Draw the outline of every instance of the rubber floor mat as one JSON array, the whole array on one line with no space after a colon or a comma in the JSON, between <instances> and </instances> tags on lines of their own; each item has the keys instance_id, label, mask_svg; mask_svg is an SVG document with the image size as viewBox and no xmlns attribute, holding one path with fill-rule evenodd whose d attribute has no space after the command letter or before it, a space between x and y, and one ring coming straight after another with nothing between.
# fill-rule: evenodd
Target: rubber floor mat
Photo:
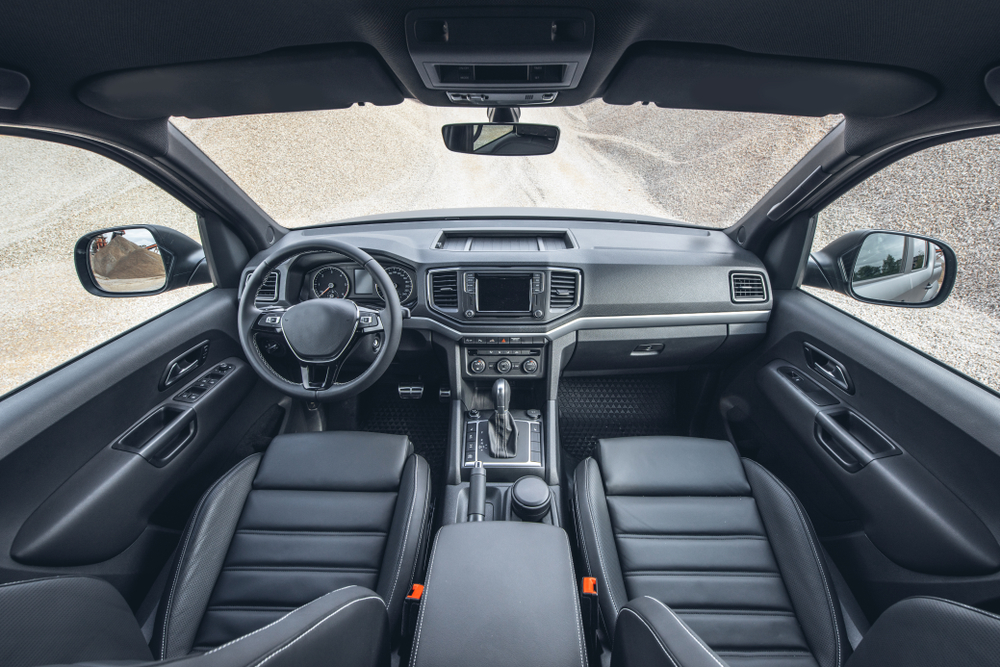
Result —
<instances>
[{"instance_id":1,"label":"rubber floor mat","mask_svg":"<svg viewBox=\"0 0 1000 667\"><path fill-rule=\"evenodd\" d=\"M446 451L449 414L449 404L438 401L436 388L425 391L424 398L403 400L399 398L395 385L377 386L365 393L358 409L358 428L363 431L404 435L409 436L415 451L426 459L431 468L432 476L435 481L443 477Z\"/></svg>"},{"instance_id":2,"label":"rubber floor mat","mask_svg":"<svg viewBox=\"0 0 1000 667\"><path fill-rule=\"evenodd\" d=\"M650 435L676 435L676 380L671 375L658 375L564 378L559 383L559 431L561 447L570 456L578 461L594 454L598 439L605 438Z\"/></svg>"}]
</instances>

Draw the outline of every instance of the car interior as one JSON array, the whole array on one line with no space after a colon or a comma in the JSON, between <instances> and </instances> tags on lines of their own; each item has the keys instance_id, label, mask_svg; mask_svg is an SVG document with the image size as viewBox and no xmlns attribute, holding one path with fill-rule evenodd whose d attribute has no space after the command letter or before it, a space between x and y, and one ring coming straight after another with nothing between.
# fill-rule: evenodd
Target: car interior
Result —
<instances>
[{"instance_id":1,"label":"car interior","mask_svg":"<svg viewBox=\"0 0 1000 667\"><path fill-rule=\"evenodd\" d=\"M80 147L128 167L197 213L201 244L152 220L91 232L66 248L86 292L109 299L208 283L212 288L0 398L0 664L12 667L51 665L477 665L735 667L1000 665L1000 394L798 288L805 285L892 308L930 308L949 298L959 259L943 239L867 228L810 253L818 211L877 171L921 149L1000 129L1000 11L986 0L892 3L561 1L545 6L504 2L174 2L154 5L96 0L87 4L0 2L0 133ZM435 141L488 162L561 151L559 128L519 123L521 110L541 105L575 107L595 98L610 104L845 118L738 221L721 231L642 215L484 207L371 216L290 230L279 224L169 120L401 104L468 109L469 124L446 125ZM151 248L162 261L149 277L115 272L113 249Z\"/></svg>"}]
</instances>

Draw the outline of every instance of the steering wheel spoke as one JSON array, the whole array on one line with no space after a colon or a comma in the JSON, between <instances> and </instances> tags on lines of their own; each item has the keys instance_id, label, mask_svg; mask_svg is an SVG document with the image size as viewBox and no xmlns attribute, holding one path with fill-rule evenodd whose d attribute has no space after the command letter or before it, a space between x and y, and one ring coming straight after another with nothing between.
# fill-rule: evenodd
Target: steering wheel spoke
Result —
<instances>
[{"instance_id":1,"label":"steering wheel spoke","mask_svg":"<svg viewBox=\"0 0 1000 667\"><path fill-rule=\"evenodd\" d=\"M300 362L301 382L304 389L308 391L321 391L326 389L336 383L336 379L339 374L342 361L338 360L334 362L325 364L315 363Z\"/></svg>"},{"instance_id":2,"label":"steering wheel spoke","mask_svg":"<svg viewBox=\"0 0 1000 667\"><path fill-rule=\"evenodd\" d=\"M258 311L253 321L252 329L257 332L276 333L281 333L281 321L287 309L279 306L271 306L264 309L253 309Z\"/></svg>"},{"instance_id":3,"label":"steering wheel spoke","mask_svg":"<svg viewBox=\"0 0 1000 667\"><path fill-rule=\"evenodd\" d=\"M358 305L359 316L358 333L365 334L384 331L384 326L383 322L386 316L383 310L376 309L364 306Z\"/></svg>"}]
</instances>

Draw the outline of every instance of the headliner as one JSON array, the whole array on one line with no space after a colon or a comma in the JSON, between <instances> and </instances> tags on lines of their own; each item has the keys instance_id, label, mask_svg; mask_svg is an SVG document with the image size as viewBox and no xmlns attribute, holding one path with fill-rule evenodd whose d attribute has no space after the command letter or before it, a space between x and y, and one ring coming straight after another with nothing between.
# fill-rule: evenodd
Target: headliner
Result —
<instances>
[{"instance_id":1,"label":"headliner","mask_svg":"<svg viewBox=\"0 0 1000 667\"><path fill-rule=\"evenodd\" d=\"M17 112L0 111L0 122L67 129L117 141L156 156L166 148L165 121L121 121L79 104L74 94L79 82L95 74L124 69L253 55L284 47L343 42L363 42L375 46L401 83L405 94L428 104L446 104L443 92L425 90L405 47L404 16L411 9L459 5L453 0L425 1L401 0L304 0L217 2L183 0L167 3L103 0L82 3L65 0L0 0L0 66L25 72L33 85L27 103ZM1000 108L991 100L982 82L987 71L1000 63L1000 4L992 0L846 0L821 4L796 0L634 0L628 4L610 0L546 3L592 10L596 19L594 52L577 90L560 93L558 103L573 106L600 94L620 57L632 43L650 40L726 46L757 54L795 56L905 67L927 75L938 87L938 96L931 104L894 119L852 118L848 128L855 155L909 136L974 125L1000 123ZM493 0L475 6L512 6Z\"/></svg>"}]
</instances>

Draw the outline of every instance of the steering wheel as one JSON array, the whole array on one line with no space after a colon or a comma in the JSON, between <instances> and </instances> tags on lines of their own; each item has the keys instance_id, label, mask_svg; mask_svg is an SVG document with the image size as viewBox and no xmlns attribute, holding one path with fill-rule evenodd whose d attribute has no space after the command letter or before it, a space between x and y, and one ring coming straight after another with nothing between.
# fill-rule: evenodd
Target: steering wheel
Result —
<instances>
[{"instance_id":1,"label":"steering wheel","mask_svg":"<svg viewBox=\"0 0 1000 667\"><path fill-rule=\"evenodd\" d=\"M372 385L388 368L398 348L402 327L402 309L393 283L382 267L363 250L330 238L299 239L280 245L256 267L245 284L239 306L238 325L240 341L248 361L261 378L283 393L309 401L336 401L355 395ZM355 261L371 274L381 290L386 307L380 310L361 306L346 298L314 298L285 308L277 306L260 309L255 305L255 296L269 273L286 260L302 254L327 251L337 253ZM300 366L301 382L297 384L283 377L267 363L256 343L258 333L281 334ZM337 378L344 362L362 341L368 341L375 353L375 359L364 372L348 382L338 383Z\"/></svg>"}]
</instances>

